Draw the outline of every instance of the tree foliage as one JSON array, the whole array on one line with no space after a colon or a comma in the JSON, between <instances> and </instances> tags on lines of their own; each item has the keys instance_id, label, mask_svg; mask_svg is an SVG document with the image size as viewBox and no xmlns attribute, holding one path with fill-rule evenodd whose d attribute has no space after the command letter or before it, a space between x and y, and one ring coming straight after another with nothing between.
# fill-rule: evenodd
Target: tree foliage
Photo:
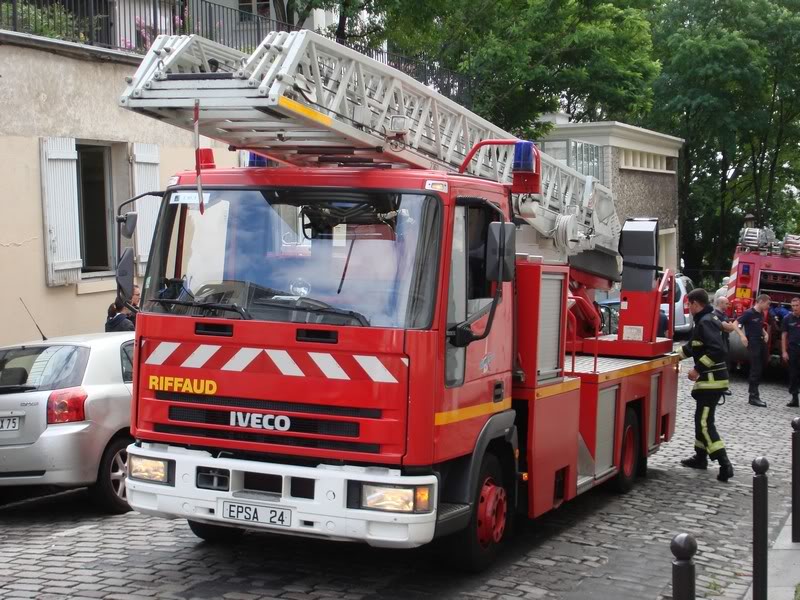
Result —
<instances>
[{"instance_id":1,"label":"tree foliage","mask_svg":"<svg viewBox=\"0 0 800 600\"><path fill-rule=\"evenodd\" d=\"M800 113L800 71L800 6L793 0L665 0L652 13L654 51L661 58L662 70L655 83L653 109L643 123L685 139L679 167L679 185L682 253L687 271L700 279L705 271L718 281L729 269L731 257L744 216L752 211L759 225L771 226L782 236L800 217L792 185L797 170L798 120Z\"/></svg>"}]
</instances>

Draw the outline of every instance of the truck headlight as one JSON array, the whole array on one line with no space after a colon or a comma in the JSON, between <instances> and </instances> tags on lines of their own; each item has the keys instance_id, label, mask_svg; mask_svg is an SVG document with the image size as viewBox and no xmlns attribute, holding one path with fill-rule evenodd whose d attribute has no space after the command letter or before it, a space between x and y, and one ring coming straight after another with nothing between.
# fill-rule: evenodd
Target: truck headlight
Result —
<instances>
[{"instance_id":1,"label":"truck headlight","mask_svg":"<svg viewBox=\"0 0 800 600\"><path fill-rule=\"evenodd\" d=\"M170 485L172 484L172 478L171 476L174 471L174 462L168 460L152 458L129 454L127 467L128 469L128 476L133 479Z\"/></svg>"},{"instance_id":2,"label":"truck headlight","mask_svg":"<svg viewBox=\"0 0 800 600\"><path fill-rule=\"evenodd\" d=\"M360 504L361 508L393 512L420 513L430 512L432 508L431 502L432 490L430 485L404 487L364 483L361 487L361 493Z\"/></svg>"}]
</instances>

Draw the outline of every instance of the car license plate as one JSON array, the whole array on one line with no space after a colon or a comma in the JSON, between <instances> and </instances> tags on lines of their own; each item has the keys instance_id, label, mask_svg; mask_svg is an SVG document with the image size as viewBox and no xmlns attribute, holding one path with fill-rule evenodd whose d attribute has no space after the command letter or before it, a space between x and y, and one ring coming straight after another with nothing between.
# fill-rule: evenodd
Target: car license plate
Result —
<instances>
[{"instance_id":1,"label":"car license plate","mask_svg":"<svg viewBox=\"0 0 800 600\"><path fill-rule=\"evenodd\" d=\"M287 509L261 505L253 505L224 501L222 504L222 517L229 520L241 521L286 527L291 527L291 510Z\"/></svg>"},{"instance_id":2,"label":"car license plate","mask_svg":"<svg viewBox=\"0 0 800 600\"><path fill-rule=\"evenodd\" d=\"M0 431L13 431L19 429L19 417L0 417Z\"/></svg>"}]
</instances>

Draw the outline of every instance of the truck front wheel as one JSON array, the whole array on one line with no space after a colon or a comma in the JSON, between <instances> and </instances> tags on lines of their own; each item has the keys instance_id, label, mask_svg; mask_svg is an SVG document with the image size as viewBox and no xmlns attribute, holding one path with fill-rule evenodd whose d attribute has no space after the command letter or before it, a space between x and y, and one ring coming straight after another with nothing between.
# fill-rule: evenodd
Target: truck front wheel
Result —
<instances>
[{"instance_id":1,"label":"truck front wheel","mask_svg":"<svg viewBox=\"0 0 800 600\"><path fill-rule=\"evenodd\" d=\"M188 520L188 524L191 530L196 536L209 543L222 543L234 541L244 534L244 530L242 529Z\"/></svg>"},{"instance_id":2,"label":"truck front wheel","mask_svg":"<svg viewBox=\"0 0 800 600\"><path fill-rule=\"evenodd\" d=\"M513 509L500 462L494 454L487 454L483 459L475 491L473 510L468 527L453 535L448 549L457 562L456 566L469 572L480 572L487 568L495 559L504 539L507 528L511 520L511 513Z\"/></svg>"}]
</instances>

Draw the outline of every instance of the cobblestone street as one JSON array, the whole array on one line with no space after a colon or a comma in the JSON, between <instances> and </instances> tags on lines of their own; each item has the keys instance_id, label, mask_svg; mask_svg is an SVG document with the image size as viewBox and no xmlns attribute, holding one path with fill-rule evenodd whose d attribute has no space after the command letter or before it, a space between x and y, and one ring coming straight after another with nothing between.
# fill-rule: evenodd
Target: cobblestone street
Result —
<instances>
[{"instance_id":1,"label":"cobblestone street","mask_svg":"<svg viewBox=\"0 0 800 600\"><path fill-rule=\"evenodd\" d=\"M482 576L467 576L448 570L436 546L410 551L395 551L250 533L237 546L217 547L200 542L182 521L155 520L133 513L114 518L96 513L81 490L9 505L0 510L0 598L229 598L233 600L338 598L346 600L389 598L476 598L653 599L670 597L671 556L668 543L676 532L691 532L698 538L698 596L741 599L749 586L750 568L752 458L762 454L770 458L770 502L772 537L788 515L790 464L790 420L798 411L784 407L787 397L781 381L763 385L762 396L770 407L761 409L746 405L746 382L736 379L733 398L717 411L717 422L737 471L734 479L727 485L715 481L716 470L698 473L681 467L677 461L692 452L693 403L683 380L676 438L649 461L649 476L623 497L600 488L534 522L521 522L497 565Z\"/></svg>"}]
</instances>

